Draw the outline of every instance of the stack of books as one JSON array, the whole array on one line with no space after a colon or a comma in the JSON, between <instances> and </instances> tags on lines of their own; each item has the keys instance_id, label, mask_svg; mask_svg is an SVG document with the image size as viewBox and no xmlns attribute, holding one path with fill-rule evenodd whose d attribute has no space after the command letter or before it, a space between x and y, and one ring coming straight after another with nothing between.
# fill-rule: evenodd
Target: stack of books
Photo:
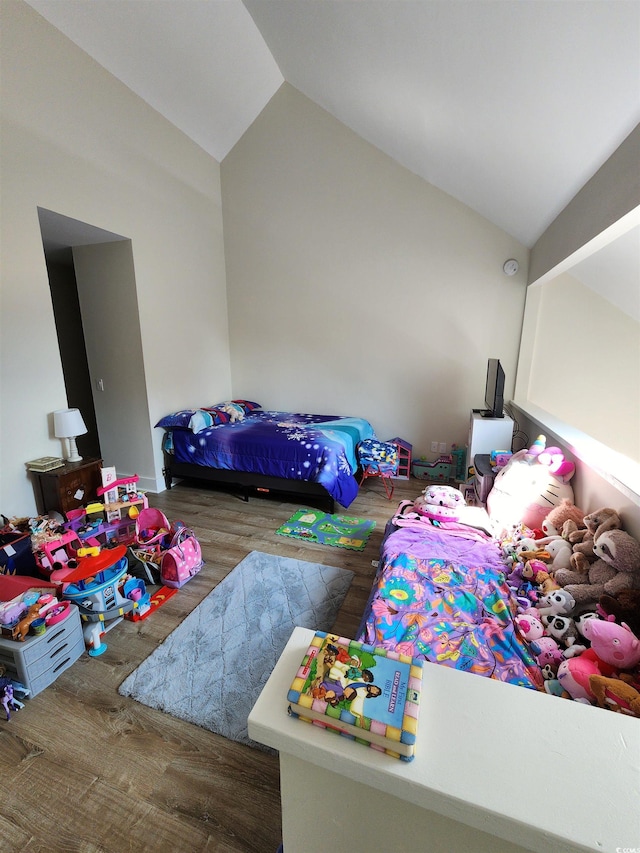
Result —
<instances>
[{"instance_id":1,"label":"stack of books","mask_svg":"<svg viewBox=\"0 0 640 853\"><path fill-rule=\"evenodd\" d=\"M414 757L422 685L423 661L324 632L316 632L288 691L289 714L302 720L322 727L405 761L411 761Z\"/></svg>"},{"instance_id":2,"label":"stack of books","mask_svg":"<svg viewBox=\"0 0 640 853\"><path fill-rule=\"evenodd\" d=\"M26 466L29 471L40 472L45 472L63 466L66 461L62 458L58 457L44 456L26 463Z\"/></svg>"}]
</instances>

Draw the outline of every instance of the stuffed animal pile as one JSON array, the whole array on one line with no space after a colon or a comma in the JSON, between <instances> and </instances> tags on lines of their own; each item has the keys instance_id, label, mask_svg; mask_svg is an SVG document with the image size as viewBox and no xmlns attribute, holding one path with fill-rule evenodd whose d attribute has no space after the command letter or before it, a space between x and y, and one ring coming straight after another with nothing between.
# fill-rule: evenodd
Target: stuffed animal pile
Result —
<instances>
[{"instance_id":1,"label":"stuffed animal pile","mask_svg":"<svg viewBox=\"0 0 640 853\"><path fill-rule=\"evenodd\" d=\"M566 498L550 511L539 528L531 529L523 525L501 539L501 546L508 569L507 582L516 598L518 612L514 621L542 669L547 693L640 717L640 543L624 530L621 519L614 510L606 507L587 515Z\"/></svg>"}]
</instances>

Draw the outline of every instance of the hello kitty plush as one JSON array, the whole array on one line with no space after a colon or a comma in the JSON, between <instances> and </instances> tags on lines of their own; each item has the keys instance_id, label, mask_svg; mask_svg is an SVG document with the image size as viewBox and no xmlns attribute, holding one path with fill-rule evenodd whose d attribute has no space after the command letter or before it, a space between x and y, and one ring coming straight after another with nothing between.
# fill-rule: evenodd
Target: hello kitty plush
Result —
<instances>
[{"instance_id":1,"label":"hello kitty plush","mask_svg":"<svg viewBox=\"0 0 640 853\"><path fill-rule=\"evenodd\" d=\"M455 521L459 520L460 509L466 505L462 492L450 486L437 484L424 489L414 503L415 509L420 513L435 521Z\"/></svg>"},{"instance_id":2,"label":"hello kitty plush","mask_svg":"<svg viewBox=\"0 0 640 853\"><path fill-rule=\"evenodd\" d=\"M549 455L549 465L539 461L541 456L546 462L547 456L542 454L532 457L528 450L521 450L513 455L506 466L496 475L492 489L487 498L487 508L495 534L511 529L513 525L520 522L532 529L540 528L551 508L559 505L564 499L573 504L574 492L569 482L575 470L573 463L565 464L559 460L558 448L550 448L555 452Z\"/></svg>"}]
</instances>

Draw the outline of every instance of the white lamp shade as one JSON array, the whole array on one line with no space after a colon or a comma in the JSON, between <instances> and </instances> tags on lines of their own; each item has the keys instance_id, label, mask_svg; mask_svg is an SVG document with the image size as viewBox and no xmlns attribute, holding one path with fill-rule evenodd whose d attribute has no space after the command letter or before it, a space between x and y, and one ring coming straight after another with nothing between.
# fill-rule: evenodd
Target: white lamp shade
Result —
<instances>
[{"instance_id":1,"label":"white lamp shade","mask_svg":"<svg viewBox=\"0 0 640 853\"><path fill-rule=\"evenodd\" d=\"M54 412L54 432L56 437L61 438L67 438L76 437L87 433L88 431L79 409L74 408L59 410Z\"/></svg>"}]
</instances>

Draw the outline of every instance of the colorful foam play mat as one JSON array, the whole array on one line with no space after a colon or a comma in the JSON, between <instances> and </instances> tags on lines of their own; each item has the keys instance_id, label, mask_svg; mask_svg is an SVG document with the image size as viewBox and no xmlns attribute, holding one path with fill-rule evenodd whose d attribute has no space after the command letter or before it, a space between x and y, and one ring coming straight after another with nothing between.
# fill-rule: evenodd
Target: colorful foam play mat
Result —
<instances>
[{"instance_id":1,"label":"colorful foam play mat","mask_svg":"<svg viewBox=\"0 0 640 853\"><path fill-rule=\"evenodd\" d=\"M328 514L318 510L300 509L285 523L276 532L277 534L310 542L361 551L365 548L368 539L375 526L375 521L347 515Z\"/></svg>"}]
</instances>

